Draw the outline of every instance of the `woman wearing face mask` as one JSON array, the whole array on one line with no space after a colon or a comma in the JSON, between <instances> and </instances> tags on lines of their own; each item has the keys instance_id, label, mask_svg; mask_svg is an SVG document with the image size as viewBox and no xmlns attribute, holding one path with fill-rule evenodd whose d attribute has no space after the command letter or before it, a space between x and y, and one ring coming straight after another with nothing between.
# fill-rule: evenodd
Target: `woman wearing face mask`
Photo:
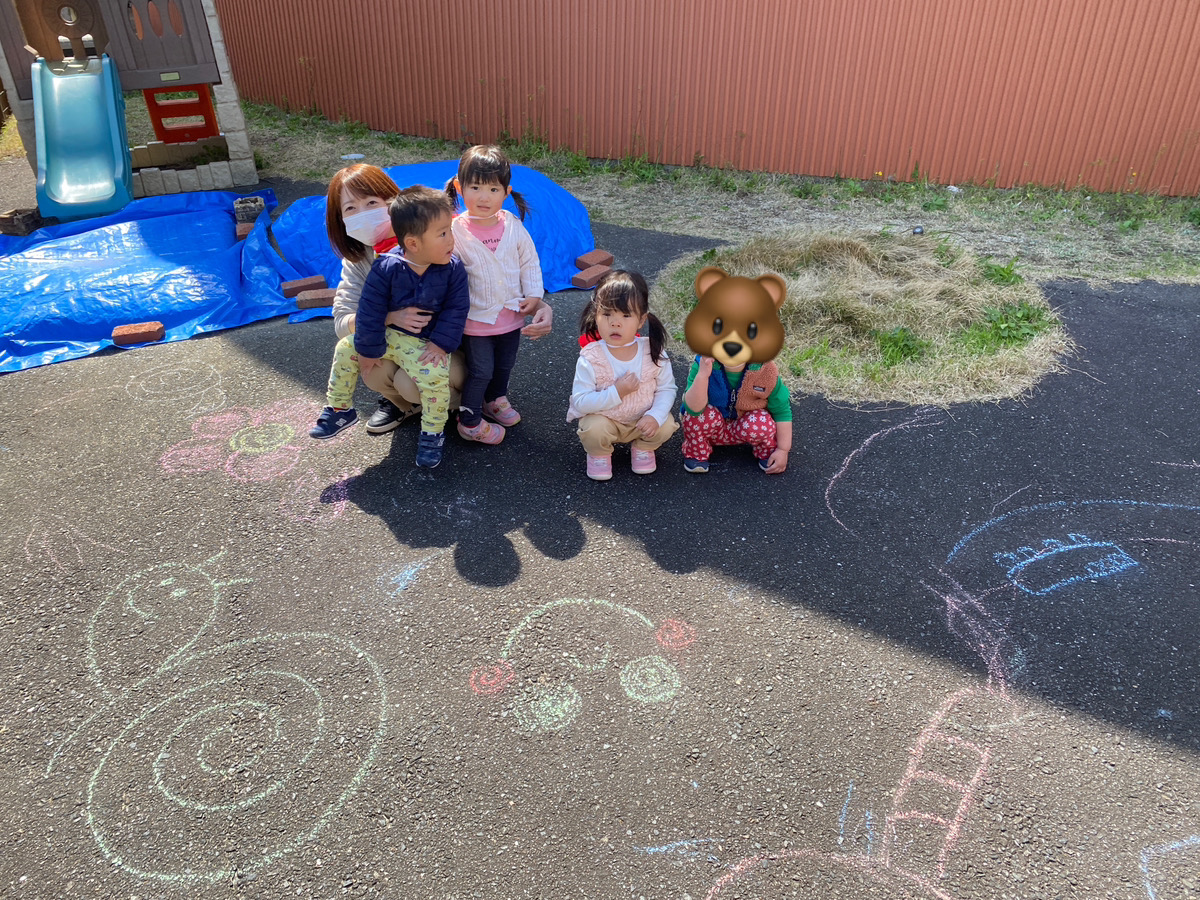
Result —
<instances>
[{"instance_id":1,"label":"woman wearing face mask","mask_svg":"<svg viewBox=\"0 0 1200 900\"><path fill-rule=\"evenodd\" d=\"M355 331L355 321L363 285L376 254L385 252L396 245L388 213L388 204L399 192L398 186L380 167L357 163L342 169L332 177L327 193L326 224L330 244L342 261L341 278L335 294L333 309L335 331L339 339ZM419 412L419 393L411 378L394 363L382 358L376 365L360 374L365 384L382 395L378 408L367 421L366 430L373 435L394 430L401 422ZM386 322L416 334L426 325L430 314L415 306L387 314ZM466 370L461 353L454 353L450 362L451 408L457 408Z\"/></svg>"}]
</instances>

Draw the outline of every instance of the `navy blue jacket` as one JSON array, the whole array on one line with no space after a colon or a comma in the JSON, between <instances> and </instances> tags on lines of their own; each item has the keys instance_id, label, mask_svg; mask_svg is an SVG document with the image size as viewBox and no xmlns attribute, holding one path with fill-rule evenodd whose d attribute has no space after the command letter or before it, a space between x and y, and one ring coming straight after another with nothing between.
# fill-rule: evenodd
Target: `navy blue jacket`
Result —
<instances>
[{"instance_id":1,"label":"navy blue jacket","mask_svg":"<svg viewBox=\"0 0 1200 900\"><path fill-rule=\"evenodd\" d=\"M370 358L380 358L386 350L385 319L389 312L412 306L431 311L433 315L428 324L415 336L433 343L450 354L459 348L470 305L467 274L464 265L456 255L448 264L431 264L419 277L403 257L394 251L377 257L365 281L355 321L355 349L360 355Z\"/></svg>"}]
</instances>

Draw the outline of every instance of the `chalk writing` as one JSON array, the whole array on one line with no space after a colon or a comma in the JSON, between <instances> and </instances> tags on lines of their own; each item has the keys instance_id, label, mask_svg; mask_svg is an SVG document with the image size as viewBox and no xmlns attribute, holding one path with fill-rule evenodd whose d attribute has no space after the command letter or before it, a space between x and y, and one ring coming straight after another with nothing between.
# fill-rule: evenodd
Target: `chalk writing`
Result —
<instances>
[{"instance_id":1,"label":"chalk writing","mask_svg":"<svg viewBox=\"0 0 1200 900\"><path fill-rule=\"evenodd\" d=\"M1138 563L1116 544L1105 541L1092 541L1085 535L1071 533L1066 541L1050 538L1044 539L1040 548L1025 546L1011 552L996 552L993 557L998 563L1009 566L1005 574L1010 582L1021 590L1034 595L1046 595L1070 584L1111 576L1130 568L1137 567Z\"/></svg>"},{"instance_id":2,"label":"chalk writing","mask_svg":"<svg viewBox=\"0 0 1200 900\"><path fill-rule=\"evenodd\" d=\"M900 424L878 432L869 437L846 457L838 471L830 478L825 491L825 501L828 512L836 523L849 533L856 534L837 515L833 507L832 495L835 488L858 458L864 455L869 447L878 440L898 431L934 426L943 424L944 418L931 408L922 408L911 418Z\"/></svg>"},{"instance_id":3,"label":"chalk writing","mask_svg":"<svg viewBox=\"0 0 1200 900\"><path fill-rule=\"evenodd\" d=\"M1161 860L1175 856L1200 848L1200 835L1193 835L1181 840L1144 848L1140 855L1140 865L1148 900L1160 900L1161 877L1155 870Z\"/></svg>"},{"instance_id":4,"label":"chalk writing","mask_svg":"<svg viewBox=\"0 0 1200 900\"><path fill-rule=\"evenodd\" d=\"M181 362L157 366L131 376L126 385L126 392L134 400L167 403L176 414L193 415L220 409L227 402L219 372L210 364L199 362Z\"/></svg>"},{"instance_id":5,"label":"chalk writing","mask_svg":"<svg viewBox=\"0 0 1200 900\"><path fill-rule=\"evenodd\" d=\"M683 620L669 619L656 628L651 620L637 610L604 600L562 599L545 604L526 615L505 640L499 660L474 668L468 682L474 693L481 696L495 696L503 693L517 678L512 659L518 655L521 642L535 623L564 610L585 609L614 615L640 629L650 630L659 646L677 654L696 640L696 630ZM582 709L582 700L577 688L571 683L549 684L538 682L524 688L515 700L514 710L518 723L531 730L554 731L569 725ZM652 654L630 660L620 667L619 681L629 699L647 705L667 703L677 695L681 687L681 680L675 665L662 655ZM577 672L588 674L600 673L611 667L613 647L606 643L585 659L575 652L562 651L560 659Z\"/></svg>"},{"instance_id":6,"label":"chalk writing","mask_svg":"<svg viewBox=\"0 0 1200 900\"><path fill-rule=\"evenodd\" d=\"M308 632L268 634L202 648L225 588L248 579L219 581L205 570L222 557L220 553L198 565L167 563L130 576L103 599L88 624L88 673L105 695L105 702L56 751L47 768L47 777L70 759L88 770L84 819L105 859L131 876L171 883L215 883L253 874L318 836L358 789L376 760L387 723L388 701L380 667L366 651L336 635ZM155 841L145 840L146 822L155 823ZM71 758L65 752L77 744L81 750ZM87 730L93 740L76 740Z\"/></svg>"}]
</instances>

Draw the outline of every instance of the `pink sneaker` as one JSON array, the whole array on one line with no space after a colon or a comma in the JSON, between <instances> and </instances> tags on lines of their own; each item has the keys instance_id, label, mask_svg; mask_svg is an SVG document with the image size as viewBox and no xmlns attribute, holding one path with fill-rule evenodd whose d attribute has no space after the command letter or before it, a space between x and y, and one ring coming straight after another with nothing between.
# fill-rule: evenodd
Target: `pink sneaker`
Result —
<instances>
[{"instance_id":1,"label":"pink sneaker","mask_svg":"<svg viewBox=\"0 0 1200 900\"><path fill-rule=\"evenodd\" d=\"M631 454L632 470L634 474L644 475L650 474L656 471L656 459L654 450L642 450L636 447L631 447Z\"/></svg>"},{"instance_id":2,"label":"pink sneaker","mask_svg":"<svg viewBox=\"0 0 1200 900\"><path fill-rule=\"evenodd\" d=\"M593 480L604 481L611 479L612 475L612 469L611 456L600 457L588 455L586 468L587 476Z\"/></svg>"},{"instance_id":3,"label":"pink sneaker","mask_svg":"<svg viewBox=\"0 0 1200 900\"><path fill-rule=\"evenodd\" d=\"M505 427L513 426L521 421L521 416L510 404L507 397L500 397L493 401L483 403L483 415Z\"/></svg>"},{"instance_id":4,"label":"pink sneaker","mask_svg":"<svg viewBox=\"0 0 1200 900\"><path fill-rule=\"evenodd\" d=\"M467 440L475 441L491 445L499 444L504 439L505 429L501 426L482 420L477 426L471 427L466 426L459 422L457 428L460 436Z\"/></svg>"}]
</instances>

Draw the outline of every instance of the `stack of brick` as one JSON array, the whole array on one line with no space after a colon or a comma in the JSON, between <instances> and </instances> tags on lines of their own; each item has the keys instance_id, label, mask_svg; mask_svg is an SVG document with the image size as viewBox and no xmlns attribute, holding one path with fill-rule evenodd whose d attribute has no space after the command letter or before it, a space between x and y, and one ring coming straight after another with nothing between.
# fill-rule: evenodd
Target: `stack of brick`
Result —
<instances>
[{"instance_id":1,"label":"stack of brick","mask_svg":"<svg viewBox=\"0 0 1200 900\"><path fill-rule=\"evenodd\" d=\"M577 258L575 264L580 271L570 279L574 287L582 289L592 289L604 275L611 271L614 260L613 254L603 250L596 249Z\"/></svg>"}]
</instances>

